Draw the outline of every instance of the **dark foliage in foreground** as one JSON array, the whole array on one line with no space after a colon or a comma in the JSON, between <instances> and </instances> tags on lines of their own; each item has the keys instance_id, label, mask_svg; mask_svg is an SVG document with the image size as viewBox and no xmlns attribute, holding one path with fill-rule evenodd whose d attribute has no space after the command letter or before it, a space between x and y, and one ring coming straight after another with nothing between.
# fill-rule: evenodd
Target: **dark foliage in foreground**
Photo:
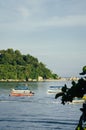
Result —
<instances>
[{"instance_id":1,"label":"dark foliage in foreground","mask_svg":"<svg viewBox=\"0 0 86 130\"><path fill-rule=\"evenodd\" d=\"M55 98L59 98L57 97L62 96L62 97L61 101L62 99L62 104L66 104L65 103L70 101L71 103L74 97L82 98L85 93L86 95L86 78L84 77L85 78L80 78L77 83L74 81L72 81L72 84L71 88L67 88L66 83L62 89L62 92L55 95ZM84 75L86 74L86 66L83 67L83 72L79 74Z\"/></svg>"}]
</instances>

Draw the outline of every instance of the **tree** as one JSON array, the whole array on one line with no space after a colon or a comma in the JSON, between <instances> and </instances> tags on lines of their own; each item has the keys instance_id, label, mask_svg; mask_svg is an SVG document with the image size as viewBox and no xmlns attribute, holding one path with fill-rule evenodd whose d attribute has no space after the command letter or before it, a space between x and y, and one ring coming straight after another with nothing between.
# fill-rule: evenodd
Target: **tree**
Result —
<instances>
[{"instance_id":1,"label":"tree","mask_svg":"<svg viewBox=\"0 0 86 130\"><path fill-rule=\"evenodd\" d=\"M72 85L71 88L67 88L67 85L65 84L62 89L62 92L58 94L55 95L55 98L59 98L57 97L62 96L62 100L61 98L62 102L62 104L64 104L69 101L71 102L72 101L74 97L82 98L84 95L85 93L86 95L86 78L84 77L83 79L82 77L78 80L77 84L75 81L72 81ZM82 70L83 70L83 72L79 74L84 74L85 76L86 72L86 66L84 66Z\"/></svg>"},{"instance_id":2,"label":"tree","mask_svg":"<svg viewBox=\"0 0 86 130\"><path fill-rule=\"evenodd\" d=\"M54 78L52 79L56 78L56 75L51 72L52 71L47 68L46 67L43 63L38 61L38 59L34 57L29 54L25 55L22 55L20 51L19 50L15 50L15 51L11 48L10 48L6 50L0 50L0 80L3 79L7 80L10 79L25 80L25 78L27 82L29 78L30 79L33 79L31 80L35 79L37 80L39 76L40 76L47 79L48 78Z\"/></svg>"},{"instance_id":3,"label":"tree","mask_svg":"<svg viewBox=\"0 0 86 130\"><path fill-rule=\"evenodd\" d=\"M82 75L86 74L86 66L84 66L82 70L83 70L83 72L79 74Z\"/></svg>"},{"instance_id":4,"label":"tree","mask_svg":"<svg viewBox=\"0 0 86 130\"><path fill-rule=\"evenodd\" d=\"M78 81L77 83L74 81L72 81L72 85L71 88L67 88L67 87L66 83L62 89L62 92L59 93L55 95L55 99L59 97L60 96L62 96L61 101L62 99L62 104L66 104L65 103L70 101L71 103L74 97L82 98L84 95L85 93L86 95L86 77L81 78L83 77L81 77ZM79 123L76 129L77 130L84 130L84 127L83 129L82 124L83 120L85 123L86 119L86 104L83 104L83 106L82 111L83 109L82 113L83 112L80 118ZM82 70L82 74L81 72L80 75L85 75L86 73L86 66L84 66Z\"/></svg>"}]
</instances>

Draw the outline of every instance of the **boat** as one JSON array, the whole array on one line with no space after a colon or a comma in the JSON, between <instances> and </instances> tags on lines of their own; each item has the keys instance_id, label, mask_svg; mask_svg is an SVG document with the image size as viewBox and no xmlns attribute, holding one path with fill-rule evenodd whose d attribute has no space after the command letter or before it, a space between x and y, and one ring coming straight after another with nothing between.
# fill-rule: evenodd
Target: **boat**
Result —
<instances>
[{"instance_id":1,"label":"boat","mask_svg":"<svg viewBox=\"0 0 86 130\"><path fill-rule=\"evenodd\" d=\"M82 98L75 97L72 102L73 103L84 103L86 101Z\"/></svg>"},{"instance_id":2,"label":"boat","mask_svg":"<svg viewBox=\"0 0 86 130\"><path fill-rule=\"evenodd\" d=\"M9 95L10 96L33 96L34 94L35 93L31 91L27 85L19 85L17 86L11 90L11 91Z\"/></svg>"},{"instance_id":3,"label":"boat","mask_svg":"<svg viewBox=\"0 0 86 130\"><path fill-rule=\"evenodd\" d=\"M86 100L86 95L85 95L81 98L75 97L72 102L73 103L84 103Z\"/></svg>"},{"instance_id":4,"label":"boat","mask_svg":"<svg viewBox=\"0 0 86 130\"><path fill-rule=\"evenodd\" d=\"M64 86L50 86L48 90L48 93L58 93L62 92L62 87Z\"/></svg>"}]
</instances>

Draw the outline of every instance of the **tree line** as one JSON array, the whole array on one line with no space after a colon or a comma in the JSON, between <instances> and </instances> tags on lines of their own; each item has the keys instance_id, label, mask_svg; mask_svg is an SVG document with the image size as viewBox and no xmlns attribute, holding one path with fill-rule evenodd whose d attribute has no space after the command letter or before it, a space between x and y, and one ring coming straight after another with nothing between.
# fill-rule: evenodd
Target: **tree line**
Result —
<instances>
[{"instance_id":1,"label":"tree line","mask_svg":"<svg viewBox=\"0 0 86 130\"><path fill-rule=\"evenodd\" d=\"M8 80L6 79L20 80L24 80L28 81L30 79L34 80L33 79L39 80L38 79L39 76L43 78L44 79L57 79L58 77L58 75L53 73L52 72L51 70L46 67L46 65L41 62L38 61L38 59L29 54L26 55L22 54L21 53L19 50L14 50L11 48L10 48L6 50L0 50L0 81L1 79Z\"/></svg>"}]
</instances>

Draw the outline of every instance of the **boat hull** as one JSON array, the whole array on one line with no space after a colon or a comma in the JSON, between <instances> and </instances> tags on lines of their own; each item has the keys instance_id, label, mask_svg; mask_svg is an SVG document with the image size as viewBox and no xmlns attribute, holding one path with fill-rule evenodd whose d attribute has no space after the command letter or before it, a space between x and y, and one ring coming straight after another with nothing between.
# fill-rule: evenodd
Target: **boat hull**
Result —
<instances>
[{"instance_id":1,"label":"boat hull","mask_svg":"<svg viewBox=\"0 0 86 130\"><path fill-rule=\"evenodd\" d=\"M32 93L18 93L12 92L11 91L10 96L33 96L35 94L31 92Z\"/></svg>"}]
</instances>

